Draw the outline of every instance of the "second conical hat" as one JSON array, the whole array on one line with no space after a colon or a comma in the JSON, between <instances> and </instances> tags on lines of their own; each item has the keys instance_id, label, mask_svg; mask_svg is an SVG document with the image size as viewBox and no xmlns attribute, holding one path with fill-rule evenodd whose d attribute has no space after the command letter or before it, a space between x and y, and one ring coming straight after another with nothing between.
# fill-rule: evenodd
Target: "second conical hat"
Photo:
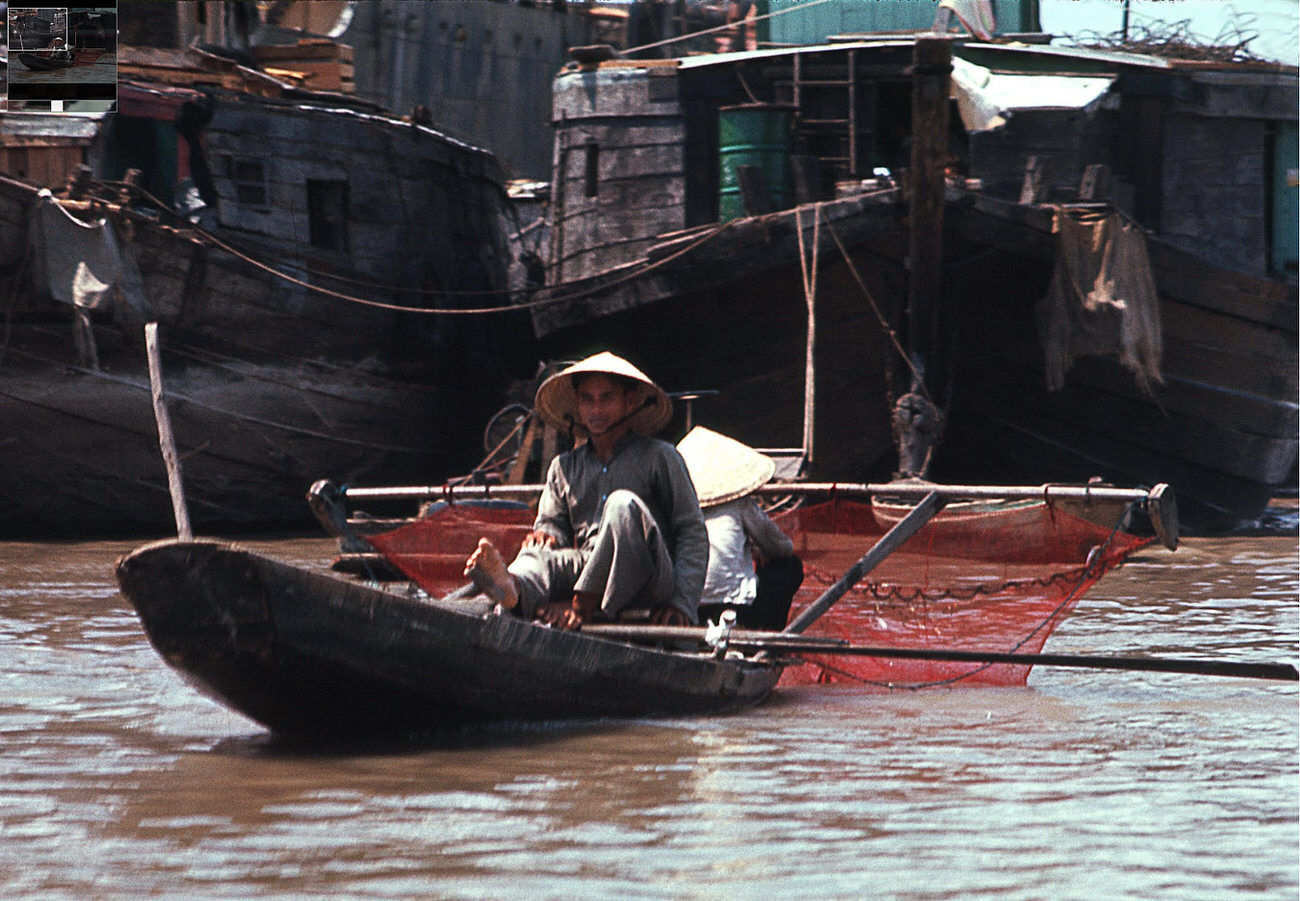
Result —
<instances>
[{"instance_id":1,"label":"second conical hat","mask_svg":"<svg viewBox=\"0 0 1300 901\"><path fill-rule=\"evenodd\" d=\"M702 507L716 505L745 496L768 482L775 472L775 463L771 458L736 440L701 426L696 426L676 445L686 463Z\"/></svg>"}]
</instances>

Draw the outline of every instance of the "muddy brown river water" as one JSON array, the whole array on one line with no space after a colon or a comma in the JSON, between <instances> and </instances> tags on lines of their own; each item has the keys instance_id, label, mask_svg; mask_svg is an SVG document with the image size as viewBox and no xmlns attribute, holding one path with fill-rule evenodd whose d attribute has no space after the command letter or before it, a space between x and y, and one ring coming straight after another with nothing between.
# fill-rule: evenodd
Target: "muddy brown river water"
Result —
<instances>
[{"instance_id":1,"label":"muddy brown river water","mask_svg":"<svg viewBox=\"0 0 1300 901\"><path fill-rule=\"evenodd\" d=\"M128 543L0 543L0 897L51 899L205 898L692 899L751 897L767 899L1296 899L1298 890L1300 732L1296 684L1159 674L1035 669L1025 689L964 688L880 695L839 688L782 689L762 707L721 718L505 726L459 731L412 744L321 749L288 746L196 693L155 654L112 580L112 564ZM1149 549L1098 584L1051 640L1046 651L1295 661L1298 636L1297 540L1293 536L1187 540L1177 553ZM287 539L254 542L281 559L321 563L334 551L329 541Z\"/></svg>"}]
</instances>

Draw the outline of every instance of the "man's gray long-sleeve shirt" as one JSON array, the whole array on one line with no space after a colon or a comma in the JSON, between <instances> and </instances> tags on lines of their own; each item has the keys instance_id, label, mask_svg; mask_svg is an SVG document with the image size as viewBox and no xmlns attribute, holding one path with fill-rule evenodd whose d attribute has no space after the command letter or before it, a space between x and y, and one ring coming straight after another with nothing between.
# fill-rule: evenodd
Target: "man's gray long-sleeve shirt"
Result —
<instances>
[{"instance_id":1,"label":"man's gray long-sleeve shirt","mask_svg":"<svg viewBox=\"0 0 1300 901\"><path fill-rule=\"evenodd\" d=\"M708 563L708 537L695 490L684 461L673 445L653 438L631 435L620 441L608 463L600 461L589 442L557 457L551 464L533 529L552 535L560 546L589 550L599 528L605 501L611 492L622 488L633 492L649 507L665 540L674 565L675 594L672 603L696 621Z\"/></svg>"}]
</instances>

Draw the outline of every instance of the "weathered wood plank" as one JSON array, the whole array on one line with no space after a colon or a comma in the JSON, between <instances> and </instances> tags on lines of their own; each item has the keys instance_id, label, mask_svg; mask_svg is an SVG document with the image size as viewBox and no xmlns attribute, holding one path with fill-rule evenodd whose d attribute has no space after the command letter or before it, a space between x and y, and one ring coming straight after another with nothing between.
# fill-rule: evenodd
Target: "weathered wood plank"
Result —
<instances>
[{"instance_id":1,"label":"weathered wood plank","mask_svg":"<svg viewBox=\"0 0 1300 901\"><path fill-rule=\"evenodd\" d=\"M1210 265L1193 254L1159 241L1151 241L1149 245L1149 253L1161 293L1191 305L1260 323L1295 335L1300 327L1296 286L1246 273L1237 273Z\"/></svg>"},{"instance_id":2,"label":"weathered wood plank","mask_svg":"<svg viewBox=\"0 0 1300 901\"><path fill-rule=\"evenodd\" d=\"M600 181L616 178L651 178L661 175L680 177L685 173L685 148L679 144L667 144L605 151L602 147L598 155L598 177ZM585 175L585 155L580 147L564 154L563 161L556 174L567 181L578 180L580 184Z\"/></svg>"},{"instance_id":3,"label":"weathered wood plank","mask_svg":"<svg viewBox=\"0 0 1300 901\"><path fill-rule=\"evenodd\" d=\"M1162 309L1162 329L1167 340L1179 340L1188 344L1221 349L1241 358L1243 365L1297 367L1297 349L1294 336L1282 331L1263 328L1255 324L1188 305L1176 310L1168 307Z\"/></svg>"},{"instance_id":4,"label":"weathered wood plank","mask_svg":"<svg viewBox=\"0 0 1300 901\"><path fill-rule=\"evenodd\" d=\"M649 86L649 77L644 70L602 70L599 74L592 72L564 75L555 81L552 120L556 126L562 126L566 121L593 117L644 116L647 110L666 115L678 115L681 111L681 105L674 93L657 87L652 98Z\"/></svg>"},{"instance_id":5,"label":"weathered wood plank","mask_svg":"<svg viewBox=\"0 0 1300 901\"><path fill-rule=\"evenodd\" d=\"M1168 414L1179 414L1206 420L1225 428L1269 438L1296 439L1300 428L1300 410L1295 402L1278 401L1275 397L1225 389L1216 384L1171 374L1166 370L1164 384L1153 385L1155 402ZM1089 387L1113 396L1126 398L1139 404L1148 401L1129 373L1115 361L1083 356L1071 368L1068 378L1070 384Z\"/></svg>"}]
</instances>

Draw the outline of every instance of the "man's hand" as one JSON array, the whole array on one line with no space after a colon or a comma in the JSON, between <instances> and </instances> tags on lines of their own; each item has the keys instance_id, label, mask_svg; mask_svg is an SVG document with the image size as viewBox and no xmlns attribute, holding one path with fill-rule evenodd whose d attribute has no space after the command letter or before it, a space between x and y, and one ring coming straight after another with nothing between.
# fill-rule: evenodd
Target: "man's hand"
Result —
<instances>
[{"instance_id":1,"label":"man's hand","mask_svg":"<svg viewBox=\"0 0 1300 901\"><path fill-rule=\"evenodd\" d=\"M549 603L541 606L538 610L536 618L545 625L567 630L577 629L581 625L582 619L580 615L570 603Z\"/></svg>"},{"instance_id":2,"label":"man's hand","mask_svg":"<svg viewBox=\"0 0 1300 901\"><path fill-rule=\"evenodd\" d=\"M537 613L537 618L547 625L567 630L578 630L583 622L595 618L598 613L601 597L598 593L575 593L569 604L549 603L542 606Z\"/></svg>"},{"instance_id":3,"label":"man's hand","mask_svg":"<svg viewBox=\"0 0 1300 901\"><path fill-rule=\"evenodd\" d=\"M521 545L525 547L534 546L540 546L553 547L558 543L552 534L542 531L535 530L529 532L524 538Z\"/></svg>"},{"instance_id":4,"label":"man's hand","mask_svg":"<svg viewBox=\"0 0 1300 901\"><path fill-rule=\"evenodd\" d=\"M650 620L652 624L670 626L689 626L690 622L686 614L677 608L669 606L662 606L652 609Z\"/></svg>"}]
</instances>

